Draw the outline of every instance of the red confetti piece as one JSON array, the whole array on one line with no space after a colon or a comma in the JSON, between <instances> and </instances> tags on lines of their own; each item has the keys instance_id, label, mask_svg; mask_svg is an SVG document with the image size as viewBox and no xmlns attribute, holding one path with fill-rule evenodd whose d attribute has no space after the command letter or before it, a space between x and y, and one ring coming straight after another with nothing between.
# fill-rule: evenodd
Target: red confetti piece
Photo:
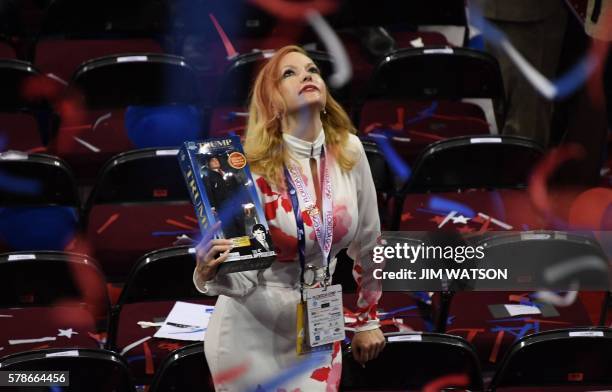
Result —
<instances>
[{"instance_id":1,"label":"red confetti piece","mask_svg":"<svg viewBox=\"0 0 612 392\"><path fill-rule=\"evenodd\" d=\"M498 331L496 339L492 350L490 355L489 360L491 363L495 363L497 359L502 340L503 340L504 332L505 331L501 330L499 331Z\"/></svg>"},{"instance_id":2,"label":"red confetti piece","mask_svg":"<svg viewBox=\"0 0 612 392\"><path fill-rule=\"evenodd\" d=\"M149 375L153 375L154 373L154 365L151 351L147 341L146 340L143 344L143 348L145 359L145 374Z\"/></svg>"},{"instance_id":3,"label":"red confetti piece","mask_svg":"<svg viewBox=\"0 0 612 392\"><path fill-rule=\"evenodd\" d=\"M196 230L196 228L192 226L188 225L185 224L172 219L166 219L165 223L176 226L176 227L188 230Z\"/></svg>"},{"instance_id":4,"label":"red confetti piece","mask_svg":"<svg viewBox=\"0 0 612 392\"><path fill-rule=\"evenodd\" d=\"M110 216L105 223L100 226L96 231L97 234L99 235L104 231L112 224L117 220L120 214L119 213L115 213Z\"/></svg>"}]
</instances>

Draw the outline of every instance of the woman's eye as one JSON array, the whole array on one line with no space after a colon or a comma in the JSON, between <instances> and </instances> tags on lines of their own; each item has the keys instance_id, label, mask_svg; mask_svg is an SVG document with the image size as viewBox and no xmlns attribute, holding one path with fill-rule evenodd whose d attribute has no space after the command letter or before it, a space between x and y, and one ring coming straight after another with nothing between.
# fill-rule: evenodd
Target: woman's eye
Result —
<instances>
[{"instance_id":1,"label":"woman's eye","mask_svg":"<svg viewBox=\"0 0 612 392\"><path fill-rule=\"evenodd\" d=\"M285 70L282 75L283 78L286 78L294 74L293 70Z\"/></svg>"},{"instance_id":2,"label":"woman's eye","mask_svg":"<svg viewBox=\"0 0 612 392\"><path fill-rule=\"evenodd\" d=\"M311 67L309 70L309 72L318 74L320 73L319 69L315 67Z\"/></svg>"}]
</instances>

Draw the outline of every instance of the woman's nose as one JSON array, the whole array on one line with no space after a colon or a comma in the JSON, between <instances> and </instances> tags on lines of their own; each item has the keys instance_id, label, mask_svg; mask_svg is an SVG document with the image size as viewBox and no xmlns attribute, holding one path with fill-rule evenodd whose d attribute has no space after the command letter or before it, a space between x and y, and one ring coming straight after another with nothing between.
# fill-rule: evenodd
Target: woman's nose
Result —
<instances>
[{"instance_id":1,"label":"woman's nose","mask_svg":"<svg viewBox=\"0 0 612 392\"><path fill-rule=\"evenodd\" d=\"M312 75L310 73L306 73L303 77L302 80L305 81L311 81L312 79Z\"/></svg>"}]
</instances>

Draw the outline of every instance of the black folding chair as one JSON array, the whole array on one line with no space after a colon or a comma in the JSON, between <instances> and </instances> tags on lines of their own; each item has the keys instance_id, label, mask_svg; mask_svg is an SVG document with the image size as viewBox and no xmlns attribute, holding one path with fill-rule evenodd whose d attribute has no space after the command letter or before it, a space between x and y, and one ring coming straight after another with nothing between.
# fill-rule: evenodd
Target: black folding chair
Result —
<instances>
[{"instance_id":1,"label":"black folding chair","mask_svg":"<svg viewBox=\"0 0 612 392\"><path fill-rule=\"evenodd\" d=\"M181 233L193 236L199 232L194 213L186 185L179 166L176 149L143 149L124 153L116 156L105 165L87 202L85 210L87 236L93 248L94 253L110 279L125 279L135 262L144 254L153 250L169 247ZM113 217L123 220L114 224Z\"/></svg>"},{"instance_id":2,"label":"black folding chair","mask_svg":"<svg viewBox=\"0 0 612 392\"><path fill-rule=\"evenodd\" d=\"M105 328L108 318L110 302L107 294L106 281L95 260L86 255L54 251L39 251L35 252L16 252L0 254L0 307L5 308L50 306L66 302L81 304L93 315L100 328Z\"/></svg>"},{"instance_id":3,"label":"black folding chair","mask_svg":"<svg viewBox=\"0 0 612 392\"><path fill-rule=\"evenodd\" d=\"M516 342L508 352L499 366L489 388L490 391L500 391L510 387L517 391L523 388L536 387L542 390L565 387L569 390L598 390L612 387L612 362L610 358L612 354L612 330L608 328L576 328L570 329L551 330L527 336Z\"/></svg>"},{"instance_id":4,"label":"black folding chair","mask_svg":"<svg viewBox=\"0 0 612 392\"><path fill-rule=\"evenodd\" d=\"M204 352L202 343L196 343L177 350L167 357L163 364L158 369L151 385L150 392L172 392L176 391L195 392L214 392L214 388Z\"/></svg>"},{"instance_id":5,"label":"black folding chair","mask_svg":"<svg viewBox=\"0 0 612 392\"><path fill-rule=\"evenodd\" d=\"M54 372L57 376L57 380L61 380L60 372L68 372L65 379L69 383L57 388L63 391L72 392L90 391L95 392L136 392L125 361L114 352L98 349L45 349L18 353L0 359L0 368L5 372ZM49 387L2 386L3 391L11 392L26 391L48 391Z\"/></svg>"},{"instance_id":6,"label":"black folding chair","mask_svg":"<svg viewBox=\"0 0 612 392\"><path fill-rule=\"evenodd\" d=\"M197 291L193 282L193 274L196 264L194 248L187 246L181 246L153 251L143 256L134 267L122 291L117 303L112 310L109 332L108 345L111 349L116 349L117 328L122 307L127 304L132 304L140 302L179 300L187 301L195 299L210 299L214 303L215 299L204 295Z\"/></svg>"},{"instance_id":7,"label":"black folding chair","mask_svg":"<svg viewBox=\"0 0 612 392\"><path fill-rule=\"evenodd\" d=\"M429 384L445 376L454 375L464 375L467 379L467 385L450 384L446 387L462 388L472 391L479 391L483 390L482 376L478 359L474 350L469 343L462 338L454 336L434 333L420 333L416 334L390 334L386 336L387 344L377 359L368 362L364 368L354 360L350 348L344 352L342 374L341 389L345 391L420 391Z\"/></svg>"}]
</instances>

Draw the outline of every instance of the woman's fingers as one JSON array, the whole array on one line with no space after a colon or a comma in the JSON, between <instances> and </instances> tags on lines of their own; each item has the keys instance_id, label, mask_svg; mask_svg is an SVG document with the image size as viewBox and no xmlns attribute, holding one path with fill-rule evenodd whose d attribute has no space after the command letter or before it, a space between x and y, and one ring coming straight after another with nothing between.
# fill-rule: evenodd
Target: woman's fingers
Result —
<instances>
[{"instance_id":1,"label":"woman's fingers","mask_svg":"<svg viewBox=\"0 0 612 392\"><path fill-rule=\"evenodd\" d=\"M214 244L208 251L205 257L205 261L210 262L217 258L218 257L220 253L227 252L232 248L232 241L229 241L229 244L225 243L218 244ZM226 241L228 240L224 240L222 241Z\"/></svg>"}]
</instances>

